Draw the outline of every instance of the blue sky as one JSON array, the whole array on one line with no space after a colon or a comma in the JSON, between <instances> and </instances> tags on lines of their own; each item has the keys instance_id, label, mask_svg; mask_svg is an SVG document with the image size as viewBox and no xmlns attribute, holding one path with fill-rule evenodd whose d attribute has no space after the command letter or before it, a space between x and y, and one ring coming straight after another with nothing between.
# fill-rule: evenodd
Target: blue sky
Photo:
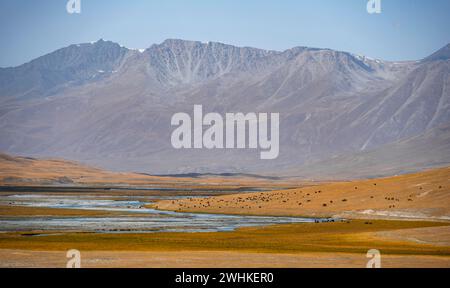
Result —
<instances>
[{"instance_id":1,"label":"blue sky","mask_svg":"<svg viewBox=\"0 0 450 288\"><path fill-rule=\"evenodd\" d=\"M82 13L78 15L67 13L65 7L68 0L0 0L0 67L15 66L70 44L95 41L101 38L117 42L129 48L146 48L155 43L159 43L168 38L177 38L190 40L215 41L241 46L249 46L266 49L283 50L298 46L306 46L328 48L352 52L386 60L410 60L421 59L450 42L450 0L382 0L382 13L378 15L369 15L366 10L367 0L159 0L81 0Z\"/></svg>"}]
</instances>

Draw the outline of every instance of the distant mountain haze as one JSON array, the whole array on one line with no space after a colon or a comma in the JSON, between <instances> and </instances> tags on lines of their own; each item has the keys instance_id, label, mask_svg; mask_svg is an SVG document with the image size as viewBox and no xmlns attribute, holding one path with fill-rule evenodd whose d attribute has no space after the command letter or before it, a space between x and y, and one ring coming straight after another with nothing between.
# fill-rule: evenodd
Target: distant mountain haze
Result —
<instances>
[{"instance_id":1,"label":"distant mountain haze","mask_svg":"<svg viewBox=\"0 0 450 288\"><path fill-rule=\"evenodd\" d=\"M94 43L71 45L15 68L0 68L0 151L12 154L39 157L60 157L119 171L134 171L155 174L200 173L246 173L270 175L284 175L313 178L344 178L382 176L448 165L450 160L450 44L421 61L389 62L327 49L297 47L282 52L235 46L211 42L206 43L171 39L144 50L128 49L110 41L100 40ZM232 113L241 112L280 113L280 154L277 160L260 160L257 150L174 150L170 141L173 128L170 122L172 115L179 112L192 113L194 105L202 105L205 112Z\"/></svg>"}]
</instances>

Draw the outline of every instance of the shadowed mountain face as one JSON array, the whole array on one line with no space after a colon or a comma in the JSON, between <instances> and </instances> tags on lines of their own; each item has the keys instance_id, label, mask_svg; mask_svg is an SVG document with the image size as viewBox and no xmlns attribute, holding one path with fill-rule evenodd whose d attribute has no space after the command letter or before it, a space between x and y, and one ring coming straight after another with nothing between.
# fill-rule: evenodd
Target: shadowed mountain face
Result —
<instances>
[{"instance_id":1,"label":"shadowed mountain face","mask_svg":"<svg viewBox=\"0 0 450 288\"><path fill-rule=\"evenodd\" d=\"M356 176L376 176L416 170L450 163L449 129L450 119L450 78L449 45L422 61L410 62L387 62L331 50L299 47L282 52L236 47L219 43L206 43L178 40L169 40L141 51L127 49L117 44L101 40L95 43L69 46L18 67L0 69L0 150L9 153L37 156L63 157L116 170L131 170L156 174L195 173L239 173L284 174L313 177L352 177L354 168L361 172ZM213 112L279 112L281 117L280 134L280 157L274 161L260 160L257 150L174 150L170 142L170 136L174 128L169 125L173 113L186 112L191 114L195 104L204 105L204 113ZM411 152L420 154L420 161L411 159ZM385 156L390 154L389 161L381 161ZM362 161L366 156L370 155L371 161Z\"/></svg>"}]
</instances>

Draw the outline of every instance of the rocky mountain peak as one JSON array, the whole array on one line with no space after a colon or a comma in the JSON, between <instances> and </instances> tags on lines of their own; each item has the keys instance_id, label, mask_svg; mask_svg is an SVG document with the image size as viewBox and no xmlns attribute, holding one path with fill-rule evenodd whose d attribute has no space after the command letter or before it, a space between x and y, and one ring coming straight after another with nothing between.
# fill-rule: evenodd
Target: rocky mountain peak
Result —
<instances>
[{"instance_id":1,"label":"rocky mountain peak","mask_svg":"<svg viewBox=\"0 0 450 288\"><path fill-rule=\"evenodd\" d=\"M439 50L423 60L424 61L429 61L427 62L434 61L445 61L450 59L450 43L444 47Z\"/></svg>"}]
</instances>

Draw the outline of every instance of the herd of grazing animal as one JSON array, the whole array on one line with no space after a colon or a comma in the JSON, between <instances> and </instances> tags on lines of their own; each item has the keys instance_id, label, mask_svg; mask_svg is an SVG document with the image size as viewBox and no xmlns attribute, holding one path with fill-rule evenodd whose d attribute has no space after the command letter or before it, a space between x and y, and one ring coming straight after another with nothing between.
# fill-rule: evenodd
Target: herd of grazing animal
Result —
<instances>
[{"instance_id":1,"label":"herd of grazing animal","mask_svg":"<svg viewBox=\"0 0 450 288\"><path fill-rule=\"evenodd\" d=\"M371 189L374 193L365 194L361 197L359 197L361 189L357 186L352 187L356 191L352 193L342 193L342 197L337 199L330 199L330 197L337 198L335 193L327 197L326 187L321 188L321 190L314 190L310 187L306 188L301 188L279 191L271 191L256 193L234 195L230 195L226 197L190 198L186 200L180 200L172 202L176 207L178 211L190 211L194 210L200 212L213 210L217 213L217 209L222 210L233 209L234 213L237 211L249 212L257 214L259 211L263 212L264 208L273 207L295 209L299 211L306 208L326 211L334 208L340 205L340 207L351 207L352 203L364 201L367 205L368 209L376 203L386 203L382 209L396 209L407 208L405 204L413 202L420 198L422 186L417 186L417 192L409 194L408 196L402 195L393 196L391 192L383 190L383 186L374 182ZM443 189L443 186L438 186L437 189ZM380 196L385 192L384 199Z\"/></svg>"}]
</instances>

